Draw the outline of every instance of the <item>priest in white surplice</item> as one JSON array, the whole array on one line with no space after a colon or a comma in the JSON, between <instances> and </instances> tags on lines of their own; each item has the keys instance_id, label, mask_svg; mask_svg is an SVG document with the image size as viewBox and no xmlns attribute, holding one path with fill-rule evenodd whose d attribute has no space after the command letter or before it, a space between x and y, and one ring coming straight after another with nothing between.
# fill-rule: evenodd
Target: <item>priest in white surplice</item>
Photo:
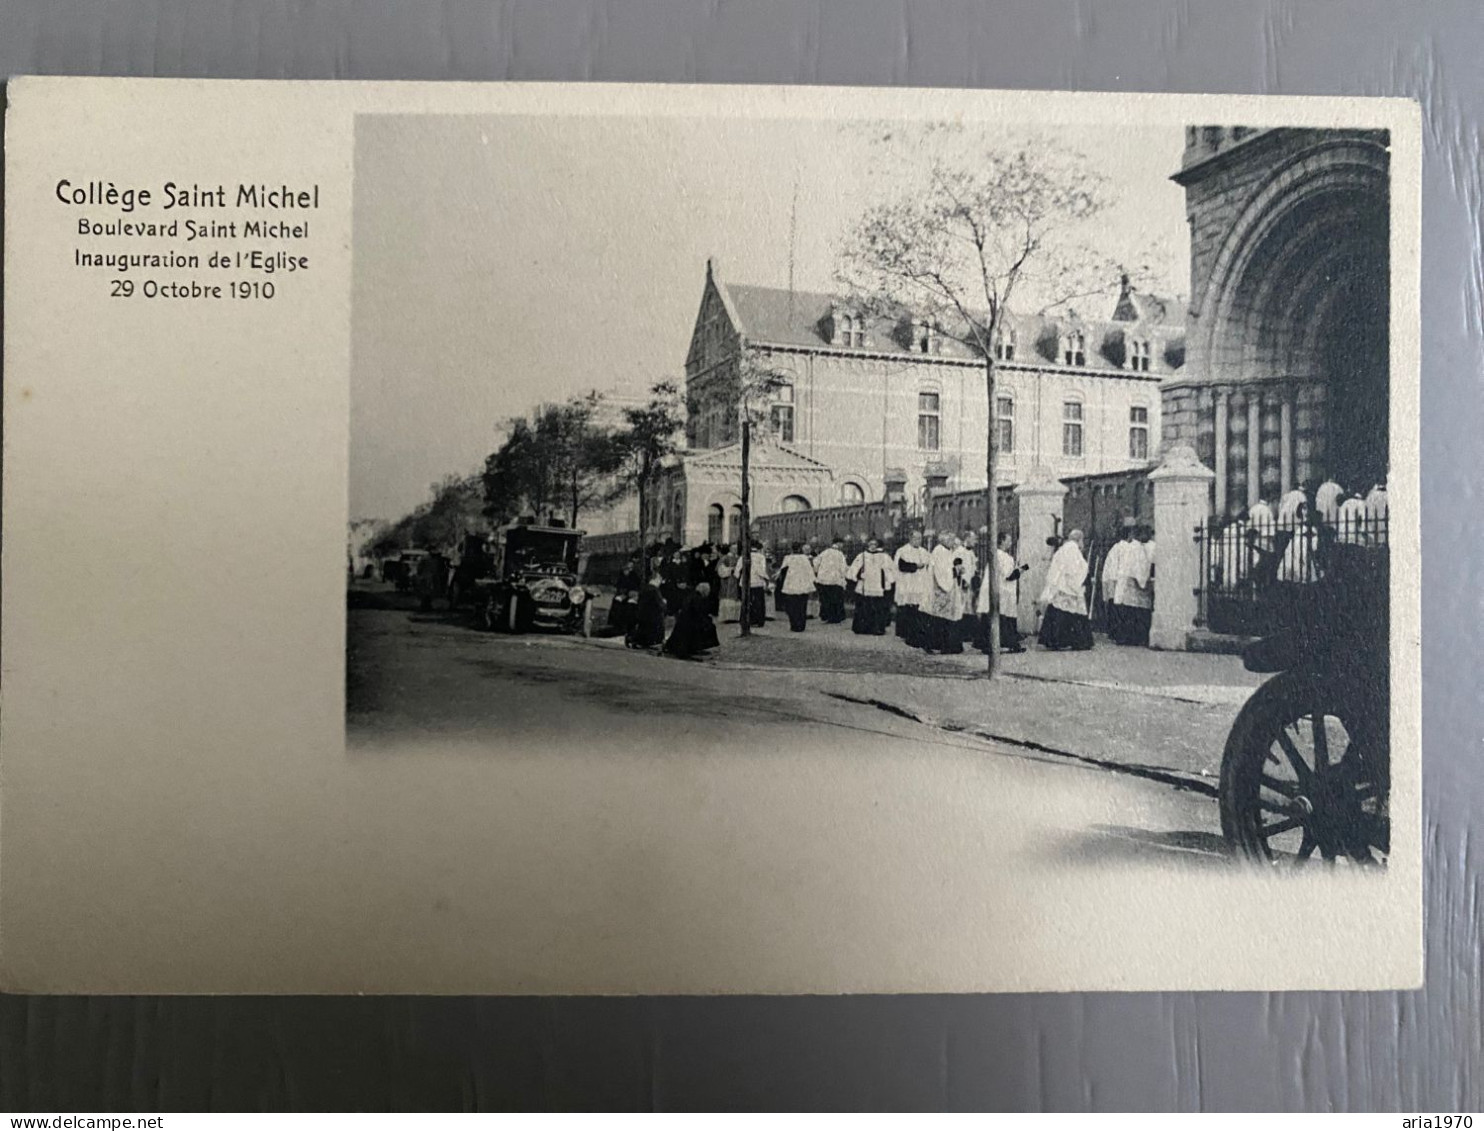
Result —
<instances>
[{"instance_id":1,"label":"priest in white surplice","mask_svg":"<svg viewBox=\"0 0 1484 1131\"><path fill-rule=\"evenodd\" d=\"M1147 528L1139 528L1140 539L1132 543L1125 557L1115 596L1115 606L1119 609L1122 635L1118 642L1123 644L1148 646L1153 604L1153 556L1152 543L1146 535Z\"/></svg>"},{"instance_id":2,"label":"priest in white surplice","mask_svg":"<svg viewBox=\"0 0 1484 1131\"><path fill-rule=\"evenodd\" d=\"M968 609L968 579L963 576L963 559L955 553L953 532L944 530L938 533L937 544L932 552L930 568L931 588L927 630L924 647L926 651L947 654L962 654L963 644L960 622Z\"/></svg>"},{"instance_id":3,"label":"priest in white surplice","mask_svg":"<svg viewBox=\"0 0 1484 1131\"><path fill-rule=\"evenodd\" d=\"M847 576L855 585L855 609L852 626L853 632L857 634L884 635L890 616L890 599L887 594L895 582L891 557L882 551L879 541L871 538L865 551L858 555L850 565Z\"/></svg>"},{"instance_id":4,"label":"priest in white surplice","mask_svg":"<svg viewBox=\"0 0 1484 1131\"><path fill-rule=\"evenodd\" d=\"M1009 531L1001 531L998 535L998 547L993 555L994 569L986 568L983 572L976 603L979 625L975 645L982 651L989 651L991 636L989 629L990 599L990 585L998 585L999 607L998 617L1000 651L1010 653L1020 653L1026 651L1021 642L1017 619L1018 601L1018 580L1027 567L1016 563L1012 554L1013 544Z\"/></svg>"},{"instance_id":5,"label":"priest in white surplice","mask_svg":"<svg viewBox=\"0 0 1484 1131\"><path fill-rule=\"evenodd\" d=\"M1083 533L1074 529L1053 555L1039 603L1044 609L1039 637L1040 646L1049 650L1085 650L1093 647L1093 642L1085 591L1088 566L1082 553Z\"/></svg>"},{"instance_id":6,"label":"priest in white surplice","mask_svg":"<svg viewBox=\"0 0 1484 1131\"><path fill-rule=\"evenodd\" d=\"M845 620L845 604L844 599L847 568L847 562L843 553L843 541L835 537L829 547L821 552L813 561L816 583L819 595L820 619L824 624L839 624Z\"/></svg>"},{"instance_id":7,"label":"priest in white surplice","mask_svg":"<svg viewBox=\"0 0 1484 1131\"><path fill-rule=\"evenodd\" d=\"M1136 520L1129 518L1124 521L1120 540L1110 548L1103 562L1101 577L1101 586L1109 637L1116 643L1126 643L1129 631L1124 611L1119 605L1117 599L1118 588L1138 547L1135 537Z\"/></svg>"},{"instance_id":8,"label":"priest in white surplice","mask_svg":"<svg viewBox=\"0 0 1484 1131\"><path fill-rule=\"evenodd\" d=\"M932 553L922 545L922 532L915 529L910 533L908 542L896 550L894 565L896 581L895 605L896 635L915 648L923 646L925 639L925 616L924 607L929 601L931 590L930 566Z\"/></svg>"}]
</instances>

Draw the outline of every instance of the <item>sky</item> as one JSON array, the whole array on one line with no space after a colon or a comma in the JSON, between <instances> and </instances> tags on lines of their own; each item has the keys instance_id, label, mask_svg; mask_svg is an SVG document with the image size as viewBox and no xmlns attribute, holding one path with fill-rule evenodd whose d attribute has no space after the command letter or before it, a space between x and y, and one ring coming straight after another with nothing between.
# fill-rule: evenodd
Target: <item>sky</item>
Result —
<instances>
[{"instance_id":1,"label":"sky","mask_svg":"<svg viewBox=\"0 0 1484 1131\"><path fill-rule=\"evenodd\" d=\"M830 292L844 235L865 209L914 183L912 166L883 162L867 130L831 121L586 117L365 116L357 122L352 325L350 517L395 519L429 497L432 485L446 475L475 472L499 442L498 425L539 405L595 388L640 394L658 379L680 379L710 257L725 281ZM1170 295L1187 293L1188 241L1183 191L1168 178L1179 167L1184 135L1178 127L1057 127L1055 143L1077 151L1108 180L1115 202L1087 235L1109 257L1154 248L1157 288ZM1006 128L984 144L1034 145L1047 136ZM1104 310L1078 305L1091 318L1111 314L1112 294Z\"/></svg>"}]
</instances>

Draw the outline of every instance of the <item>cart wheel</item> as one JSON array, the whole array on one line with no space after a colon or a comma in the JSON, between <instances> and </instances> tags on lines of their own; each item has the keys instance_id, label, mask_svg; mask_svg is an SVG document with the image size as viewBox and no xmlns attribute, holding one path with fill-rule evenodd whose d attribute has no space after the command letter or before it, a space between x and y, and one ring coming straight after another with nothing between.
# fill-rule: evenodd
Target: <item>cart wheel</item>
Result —
<instances>
[{"instance_id":1,"label":"cart wheel","mask_svg":"<svg viewBox=\"0 0 1484 1131\"><path fill-rule=\"evenodd\" d=\"M1222 830L1228 845L1243 858L1270 863L1305 864L1318 855L1326 861L1345 860L1365 864L1380 863L1389 851L1389 778L1385 729L1362 717L1360 709L1346 706L1344 697L1330 680L1288 671L1272 678L1254 693L1237 717L1223 753L1219 796Z\"/></svg>"}]
</instances>

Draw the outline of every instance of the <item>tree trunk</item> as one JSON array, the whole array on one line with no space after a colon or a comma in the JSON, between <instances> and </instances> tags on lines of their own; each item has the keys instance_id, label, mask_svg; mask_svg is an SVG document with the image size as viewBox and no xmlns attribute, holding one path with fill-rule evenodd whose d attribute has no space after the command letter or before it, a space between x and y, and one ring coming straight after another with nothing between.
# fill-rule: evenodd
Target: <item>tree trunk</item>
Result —
<instances>
[{"instance_id":1,"label":"tree trunk","mask_svg":"<svg viewBox=\"0 0 1484 1131\"><path fill-rule=\"evenodd\" d=\"M744 411L741 423L741 522L740 550L742 571L740 582L741 612L741 636L751 636L750 613L751 569L749 464L750 460L750 422L744 406Z\"/></svg>"},{"instance_id":2,"label":"tree trunk","mask_svg":"<svg viewBox=\"0 0 1484 1131\"><path fill-rule=\"evenodd\" d=\"M987 679L993 679L999 666L998 661L1000 643L999 608L1000 601L997 554L998 548L998 497L996 480L997 462L997 416L996 371L993 355L993 334L991 332L985 365L988 411L988 437L986 464L987 483L986 504L987 515L986 526L988 545L985 553L985 582L989 588Z\"/></svg>"}]
</instances>

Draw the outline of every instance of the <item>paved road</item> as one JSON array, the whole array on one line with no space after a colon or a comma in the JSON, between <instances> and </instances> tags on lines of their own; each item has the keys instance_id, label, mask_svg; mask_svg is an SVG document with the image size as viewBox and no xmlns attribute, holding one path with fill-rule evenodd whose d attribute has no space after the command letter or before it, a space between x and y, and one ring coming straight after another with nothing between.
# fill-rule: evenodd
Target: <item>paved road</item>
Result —
<instances>
[{"instance_id":1,"label":"paved road","mask_svg":"<svg viewBox=\"0 0 1484 1131\"><path fill-rule=\"evenodd\" d=\"M539 746L658 755L688 774L721 775L760 769L780 773L778 802L818 816L817 806L883 808L882 779L905 769L937 789L952 781L955 803L982 806L973 826L994 828L997 857L1216 862L1217 818L1207 778L1191 767L1168 769L1144 739L1161 725L1148 721L1172 710L1212 714L1212 706L1154 699L1155 711L1135 694L1033 678L997 683L1000 710L980 706L981 681L876 675L867 680L830 670L771 669L728 647L719 662L693 663L627 650L620 643L538 635L515 637L474 632L457 616L384 608L352 608L349 613L348 734L352 750L422 749L442 738L499 758L503 751ZM1184 752L1187 721L1177 717L1166 727L1170 749ZM1096 715L1082 732L1048 716L1047 702L1062 716ZM1231 709L1216 709L1212 734L1226 725ZM1088 763L1112 760L1115 771ZM810 796L811 783L827 796ZM948 815L922 815L938 823Z\"/></svg>"},{"instance_id":2,"label":"paved road","mask_svg":"<svg viewBox=\"0 0 1484 1131\"><path fill-rule=\"evenodd\" d=\"M721 662L693 663L633 652L614 642L479 633L445 614L353 606L349 615L347 750L355 792L340 854L356 858L355 883L340 898L357 912L355 935L396 968L416 967L421 989L464 993L497 969L501 992L749 992L1145 988L1167 985L1171 967L1222 943L1229 907L1265 907L1220 851L1216 805L1201 774L1180 770L1178 786L1150 779L1137 760L1210 745L1181 734L1201 719L1214 731L1233 708L1041 679L984 681L802 670L736 663L741 649L728 642ZM1128 760L1114 771L1068 757L1082 746ZM1010 741L985 740L953 720L970 714ZM897 703L917 704L925 721L902 714Z\"/></svg>"}]
</instances>

